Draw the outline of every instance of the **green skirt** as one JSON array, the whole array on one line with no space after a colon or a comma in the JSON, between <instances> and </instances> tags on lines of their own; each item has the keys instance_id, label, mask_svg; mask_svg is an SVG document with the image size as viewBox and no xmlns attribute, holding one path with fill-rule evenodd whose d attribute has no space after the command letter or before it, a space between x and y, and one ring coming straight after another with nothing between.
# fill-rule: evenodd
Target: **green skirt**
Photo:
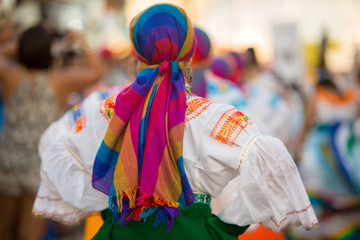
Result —
<instances>
[{"instance_id":1,"label":"green skirt","mask_svg":"<svg viewBox=\"0 0 360 240\"><path fill-rule=\"evenodd\" d=\"M181 216L176 216L171 230L166 234L165 223L160 223L157 227L153 226L156 214L149 216L146 221L128 221L130 222L122 227L117 221L112 221L113 214L109 209L102 212L102 218L104 219L104 223L93 239L98 240L118 239L123 240L150 240L154 239L159 240L212 240L237 240L239 235L240 235L249 227L247 226L242 227L235 225L223 223L217 216L212 215L210 206L203 203L194 203L191 206L180 208Z\"/></svg>"}]
</instances>

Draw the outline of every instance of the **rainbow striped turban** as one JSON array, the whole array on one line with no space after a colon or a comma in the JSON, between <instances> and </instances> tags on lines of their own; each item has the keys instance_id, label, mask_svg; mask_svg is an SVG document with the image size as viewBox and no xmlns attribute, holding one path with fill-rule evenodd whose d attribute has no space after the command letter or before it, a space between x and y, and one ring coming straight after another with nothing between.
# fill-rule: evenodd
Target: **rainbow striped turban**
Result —
<instances>
[{"instance_id":1,"label":"rainbow striped turban","mask_svg":"<svg viewBox=\"0 0 360 240\"><path fill-rule=\"evenodd\" d=\"M231 81L240 86L242 72L243 72L244 65L242 57L240 53L239 52L231 51L230 53L229 51L229 56L235 63L235 69L233 72L231 77L230 78Z\"/></svg>"},{"instance_id":2,"label":"rainbow striped turban","mask_svg":"<svg viewBox=\"0 0 360 240\"><path fill-rule=\"evenodd\" d=\"M194 30L196 41L197 42L192 60L193 73L192 84L192 92L201 97L207 97L207 87L206 80L204 75L205 71L208 67L211 45L210 40L207 34L202 30L196 27L195 26Z\"/></svg>"},{"instance_id":3,"label":"rainbow striped turban","mask_svg":"<svg viewBox=\"0 0 360 240\"><path fill-rule=\"evenodd\" d=\"M210 67L213 73L218 76L227 79L229 79L235 67L234 65L226 55L221 55L223 56L220 56L213 58L211 62Z\"/></svg>"},{"instance_id":4,"label":"rainbow striped turban","mask_svg":"<svg viewBox=\"0 0 360 240\"><path fill-rule=\"evenodd\" d=\"M92 182L95 189L109 195L109 207L121 225L132 219L137 221L157 212L155 226L162 222L167 222L166 228L170 231L175 216L180 214L178 207L191 205L195 199L185 174L183 163L183 140L186 105L185 79L183 69L194 53L194 34L191 22L183 9L170 4L160 4L149 7L139 14L130 22L130 36L139 61L138 74L134 82L117 96L113 114L104 138L95 159Z\"/></svg>"},{"instance_id":5,"label":"rainbow striped turban","mask_svg":"<svg viewBox=\"0 0 360 240\"><path fill-rule=\"evenodd\" d=\"M224 54L213 59L212 60L210 64L210 67L213 73L218 76L231 81L238 85L239 85L239 79L242 65L240 55L236 55L235 52L229 52L225 54Z\"/></svg>"},{"instance_id":6,"label":"rainbow striped turban","mask_svg":"<svg viewBox=\"0 0 360 240\"><path fill-rule=\"evenodd\" d=\"M195 38L196 38L197 43L195 49L194 54L192 58L192 64L194 64L205 60L208 59L209 55L210 55L211 45L210 40L207 34L202 30L200 28L194 27Z\"/></svg>"}]
</instances>

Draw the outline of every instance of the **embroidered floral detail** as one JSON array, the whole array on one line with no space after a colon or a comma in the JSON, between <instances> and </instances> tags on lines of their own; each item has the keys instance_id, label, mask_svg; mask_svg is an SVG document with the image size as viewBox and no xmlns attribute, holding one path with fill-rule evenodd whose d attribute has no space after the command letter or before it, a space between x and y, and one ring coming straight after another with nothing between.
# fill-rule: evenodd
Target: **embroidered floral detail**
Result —
<instances>
[{"instance_id":1,"label":"embroidered floral detail","mask_svg":"<svg viewBox=\"0 0 360 240\"><path fill-rule=\"evenodd\" d=\"M203 111L205 111L207 107L209 107L212 103L212 102L206 99L199 97L195 97L191 96L191 97L187 99L187 106L185 120L186 122L191 120L195 118L200 115Z\"/></svg>"},{"instance_id":2,"label":"embroidered floral detail","mask_svg":"<svg viewBox=\"0 0 360 240\"><path fill-rule=\"evenodd\" d=\"M117 94L113 94L113 95L107 98L100 103L100 111L101 113L107 120L109 122L111 118L114 111L115 102Z\"/></svg>"},{"instance_id":3,"label":"embroidered floral detail","mask_svg":"<svg viewBox=\"0 0 360 240\"><path fill-rule=\"evenodd\" d=\"M244 128L245 128L249 125L253 124L253 122L245 115L239 111L235 108L233 108L226 111L225 111L216 124L211 133L210 136L223 143L232 146Z\"/></svg>"},{"instance_id":4,"label":"embroidered floral detail","mask_svg":"<svg viewBox=\"0 0 360 240\"><path fill-rule=\"evenodd\" d=\"M84 128L86 127L86 120L85 115L80 116L77 120L76 120L74 128L75 128L75 134L79 132Z\"/></svg>"}]
</instances>

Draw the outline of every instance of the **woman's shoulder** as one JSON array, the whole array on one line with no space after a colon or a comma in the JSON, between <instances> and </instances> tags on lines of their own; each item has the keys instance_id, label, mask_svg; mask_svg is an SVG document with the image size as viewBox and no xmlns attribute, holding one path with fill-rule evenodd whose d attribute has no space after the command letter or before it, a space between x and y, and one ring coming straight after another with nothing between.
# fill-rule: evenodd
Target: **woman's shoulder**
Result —
<instances>
[{"instance_id":1,"label":"woman's shoulder","mask_svg":"<svg viewBox=\"0 0 360 240\"><path fill-rule=\"evenodd\" d=\"M259 132L258 129L254 123L247 115L231 105L213 102L207 99L195 96L187 98L186 122L193 131L198 131L198 134L203 135L207 135L223 144L231 146L240 142L246 141L246 139Z\"/></svg>"},{"instance_id":2,"label":"woman's shoulder","mask_svg":"<svg viewBox=\"0 0 360 240\"><path fill-rule=\"evenodd\" d=\"M187 98L187 99L186 122L197 118L204 114L204 115L209 116L209 115L213 118L220 118L226 115L232 116L236 116L242 121L250 121L249 117L244 113L240 110L233 106L228 104L215 102L208 99L193 95Z\"/></svg>"}]
</instances>

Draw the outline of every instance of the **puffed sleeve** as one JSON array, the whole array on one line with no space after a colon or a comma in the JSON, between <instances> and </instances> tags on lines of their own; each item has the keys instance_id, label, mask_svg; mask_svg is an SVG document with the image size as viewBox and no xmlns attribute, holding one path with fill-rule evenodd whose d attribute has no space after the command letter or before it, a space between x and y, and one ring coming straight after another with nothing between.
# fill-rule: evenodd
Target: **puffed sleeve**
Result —
<instances>
[{"instance_id":1,"label":"puffed sleeve","mask_svg":"<svg viewBox=\"0 0 360 240\"><path fill-rule=\"evenodd\" d=\"M213 207L217 207L217 214L221 220L228 223L243 226L255 223L261 223L268 228L274 231L278 231L289 224L301 224L307 229L313 229L318 223L296 166L283 143L276 138L262 135L254 123L247 116L236 109L228 106L220 106L215 108L206 125L202 130L202 137L197 150L199 160L206 171L199 172L196 181L201 183L201 190L206 191L216 198L222 199ZM203 183L201 179L215 179L216 181L207 180ZM217 191L219 186L223 186ZM189 172L194 171L190 168Z\"/></svg>"},{"instance_id":2,"label":"puffed sleeve","mask_svg":"<svg viewBox=\"0 0 360 240\"><path fill-rule=\"evenodd\" d=\"M87 111L91 109L100 102L118 92L122 90L122 86L118 87L106 88L92 93L81 102L74 106L68 111L58 120L52 123L46 130L42 135L39 144L38 148L39 154L43 152L53 143L59 138L65 135L75 124L78 119Z\"/></svg>"},{"instance_id":3,"label":"puffed sleeve","mask_svg":"<svg viewBox=\"0 0 360 240\"><path fill-rule=\"evenodd\" d=\"M232 180L228 186L226 186L223 193L228 195L224 203L224 208L218 215L224 222L235 223L241 226L254 223L261 223L266 227L274 231L278 231L288 225L302 225L307 229L311 229L318 225L317 219L309 200L296 166L294 162L281 141L275 138L268 136L257 135L250 140L244 149L245 153L239 164L239 175Z\"/></svg>"},{"instance_id":4,"label":"puffed sleeve","mask_svg":"<svg viewBox=\"0 0 360 240\"><path fill-rule=\"evenodd\" d=\"M107 201L108 197L102 193L94 189L91 184L92 176L92 169L95 156L105 133L115 100L116 95L114 95L100 102L95 102L90 106L86 108L83 115L77 119L72 128L65 134L59 137L50 145L40 152L41 160L41 183L39 189L33 208L33 214L53 219L68 224L76 224L90 213L102 210L108 206ZM58 122L52 127L66 126ZM50 129L44 136L51 133L54 129ZM65 117L58 121L66 121ZM46 141L45 137L42 141Z\"/></svg>"}]
</instances>

